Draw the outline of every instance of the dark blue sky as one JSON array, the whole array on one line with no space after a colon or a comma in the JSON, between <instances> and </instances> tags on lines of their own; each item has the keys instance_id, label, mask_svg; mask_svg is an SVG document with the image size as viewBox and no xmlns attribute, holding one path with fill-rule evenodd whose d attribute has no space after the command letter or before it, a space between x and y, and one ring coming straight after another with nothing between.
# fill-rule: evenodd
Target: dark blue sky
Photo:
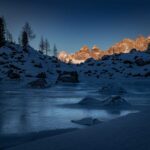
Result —
<instances>
[{"instance_id":1,"label":"dark blue sky","mask_svg":"<svg viewBox=\"0 0 150 150\"><path fill-rule=\"evenodd\" d=\"M73 52L79 49L84 45L89 45L90 47L95 44L101 48L106 49L115 43L125 38L134 38L139 35L143 35L147 36L150 35L150 0L89 0L91 1L85 0L0 0L0 15L5 16L8 26L10 30L13 34L16 39L22 27L25 21L27 21L31 24L33 29L36 34L36 39L32 41L31 45L37 48L41 36L47 37L52 47L55 42L59 50L66 50L69 52Z\"/></svg>"}]
</instances>

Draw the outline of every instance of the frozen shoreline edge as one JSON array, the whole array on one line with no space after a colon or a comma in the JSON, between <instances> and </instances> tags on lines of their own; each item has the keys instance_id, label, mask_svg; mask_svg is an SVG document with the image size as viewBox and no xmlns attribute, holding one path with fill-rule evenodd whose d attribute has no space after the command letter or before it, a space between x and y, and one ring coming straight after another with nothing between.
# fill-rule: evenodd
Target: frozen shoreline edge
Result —
<instances>
[{"instance_id":1,"label":"frozen shoreline edge","mask_svg":"<svg viewBox=\"0 0 150 150\"><path fill-rule=\"evenodd\" d=\"M0 149L5 149L14 147L22 144L26 144L26 143L38 140L45 138L54 136L70 132L77 130L79 129L77 128L67 128L65 129L58 129L43 131L28 133L20 135L19 134L3 135L0 136Z\"/></svg>"},{"instance_id":2,"label":"frozen shoreline edge","mask_svg":"<svg viewBox=\"0 0 150 150\"><path fill-rule=\"evenodd\" d=\"M146 146L150 148L150 139L148 138L150 134L149 130L150 122L148 119L150 116L150 110L144 109L142 111L138 113L132 114L115 119L108 122L83 129L68 133L62 134L57 136L40 139L26 143L22 145L11 148L8 150L18 150L23 149L21 150L27 149L38 150L42 149L46 150L48 149L55 150L66 149L64 150L75 149L82 150L84 149L89 150L93 148L96 150L100 149L100 147L103 149L108 150L112 149L112 147L118 150L121 148L123 150L127 148L127 149L133 147L138 147L138 149L136 150L144 150ZM123 142L128 142L128 148L126 147L122 147L122 143L120 146L119 142L126 144ZM115 145L115 140L114 136L116 136L117 141L119 145ZM146 134L146 135L145 139L142 139L141 134ZM111 141L105 141L105 138L110 140L111 138ZM145 146L140 143L148 143ZM132 140L139 141L134 143ZM144 149L140 149L142 145ZM137 134L137 135L132 133L135 133L136 130ZM118 133L120 134L115 134Z\"/></svg>"}]
</instances>

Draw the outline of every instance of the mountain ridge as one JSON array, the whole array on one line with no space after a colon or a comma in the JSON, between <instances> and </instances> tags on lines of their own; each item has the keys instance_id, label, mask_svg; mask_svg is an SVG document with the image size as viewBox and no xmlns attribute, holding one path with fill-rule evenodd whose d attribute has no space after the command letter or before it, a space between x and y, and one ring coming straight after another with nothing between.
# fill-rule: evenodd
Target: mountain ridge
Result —
<instances>
[{"instance_id":1,"label":"mountain ridge","mask_svg":"<svg viewBox=\"0 0 150 150\"><path fill-rule=\"evenodd\" d=\"M118 54L123 53L128 53L132 50L135 49L139 51L145 51L148 47L150 43L150 37L138 36L135 40L127 38L126 38L110 47L109 49L105 50L100 49L100 48L95 45L91 49L86 45L83 46L80 50L75 52L74 54L70 54L65 51L61 51L58 55L58 59L64 62L68 63L79 64L85 62L87 59L92 58L96 60L100 60L103 56L108 55Z\"/></svg>"}]
</instances>

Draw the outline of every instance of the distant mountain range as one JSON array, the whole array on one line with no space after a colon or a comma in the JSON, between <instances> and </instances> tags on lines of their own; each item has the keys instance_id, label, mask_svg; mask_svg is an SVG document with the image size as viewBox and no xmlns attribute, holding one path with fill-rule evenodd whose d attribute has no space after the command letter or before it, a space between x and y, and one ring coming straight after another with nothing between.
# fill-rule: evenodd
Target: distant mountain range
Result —
<instances>
[{"instance_id":1,"label":"distant mountain range","mask_svg":"<svg viewBox=\"0 0 150 150\"><path fill-rule=\"evenodd\" d=\"M94 58L96 60L100 60L103 56L108 55L124 53L128 53L132 50L135 49L139 51L143 51L146 50L150 42L150 37L139 36L134 40L127 38L117 43L111 47L107 50L102 50L96 46L92 46L94 47L91 49L87 46L84 46L78 51L73 54L70 54L65 51L61 51L58 55L58 59L64 62L68 63L79 64L84 62L88 59L90 58Z\"/></svg>"}]
</instances>

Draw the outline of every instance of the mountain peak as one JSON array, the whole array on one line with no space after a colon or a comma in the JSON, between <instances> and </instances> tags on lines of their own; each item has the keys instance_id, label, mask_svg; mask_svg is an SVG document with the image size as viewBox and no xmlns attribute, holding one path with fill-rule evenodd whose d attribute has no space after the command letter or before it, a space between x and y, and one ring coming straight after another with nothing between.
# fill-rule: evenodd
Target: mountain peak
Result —
<instances>
[{"instance_id":1,"label":"mountain peak","mask_svg":"<svg viewBox=\"0 0 150 150\"><path fill-rule=\"evenodd\" d=\"M80 51L89 52L90 52L90 50L88 46L86 45L84 45L80 50Z\"/></svg>"},{"instance_id":2,"label":"mountain peak","mask_svg":"<svg viewBox=\"0 0 150 150\"><path fill-rule=\"evenodd\" d=\"M94 45L91 50L97 52L101 51L100 48L95 45Z\"/></svg>"}]
</instances>

